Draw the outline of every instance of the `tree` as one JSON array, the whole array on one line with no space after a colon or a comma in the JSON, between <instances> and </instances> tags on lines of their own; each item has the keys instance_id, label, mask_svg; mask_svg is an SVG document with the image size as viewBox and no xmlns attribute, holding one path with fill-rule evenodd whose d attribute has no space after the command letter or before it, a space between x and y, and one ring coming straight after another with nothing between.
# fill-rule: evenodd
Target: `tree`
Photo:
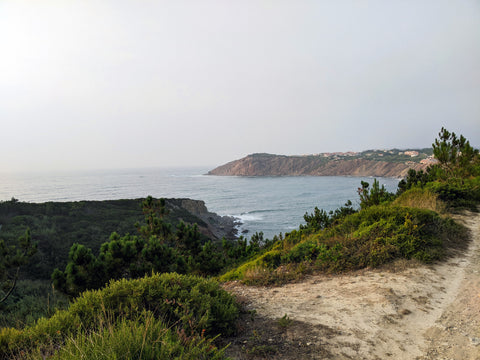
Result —
<instances>
[{"instance_id":1,"label":"tree","mask_svg":"<svg viewBox=\"0 0 480 360\"><path fill-rule=\"evenodd\" d=\"M37 244L33 242L31 238L30 229L27 229L24 235L18 239L18 244L9 246L2 240L0 240L0 303L3 303L10 295L13 291L16 285L19 276L20 268L28 263L37 250Z\"/></svg>"},{"instance_id":2,"label":"tree","mask_svg":"<svg viewBox=\"0 0 480 360\"><path fill-rule=\"evenodd\" d=\"M374 179L371 190L369 187L369 183L367 182L361 181L361 188L358 188L357 192L358 192L360 199L360 207L363 209L374 205L378 205L393 198L393 194L389 193L386 189L384 185L380 186L378 180Z\"/></svg>"},{"instance_id":3,"label":"tree","mask_svg":"<svg viewBox=\"0 0 480 360\"><path fill-rule=\"evenodd\" d=\"M463 176L468 175L471 170L474 160L478 158L479 151L471 146L468 140L462 135L458 138L454 132L450 132L443 127L442 127L438 137L432 145L435 158L439 161L439 166L444 172L444 178Z\"/></svg>"},{"instance_id":4,"label":"tree","mask_svg":"<svg viewBox=\"0 0 480 360\"><path fill-rule=\"evenodd\" d=\"M306 225L300 225L300 229L306 230L308 229L314 232L324 229L328 227L332 224L332 220L328 213L324 210L317 207L316 206L312 214L305 213L304 218Z\"/></svg>"},{"instance_id":5,"label":"tree","mask_svg":"<svg viewBox=\"0 0 480 360\"><path fill-rule=\"evenodd\" d=\"M433 168L429 167L425 173L423 170L416 171L415 169L409 169L406 178L401 180L398 185L397 196L409 189L416 186L423 187L429 182L435 179Z\"/></svg>"},{"instance_id":6,"label":"tree","mask_svg":"<svg viewBox=\"0 0 480 360\"><path fill-rule=\"evenodd\" d=\"M69 261L64 271L55 269L51 276L54 286L58 289L74 297L84 290L97 288L102 286L111 279L130 278L136 278L152 272L172 272L185 273L195 270L196 262L194 258L203 250L204 255L213 251L209 248L203 249L201 236L196 225L190 225L180 222L176 229L165 219L168 212L165 207L165 199L154 200L150 195L142 204L145 217L145 224L135 224L141 236L133 236L128 234L121 236L116 233L112 233L108 242L102 244L97 258L90 249L80 244L74 244L71 248L69 254ZM192 256L192 261L186 261Z\"/></svg>"},{"instance_id":7,"label":"tree","mask_svg":"<svg viewBox=\"0 0 480 360\"><path fill-rule=\"evenodd\" d=\"M169 215L165 205L166 203L164 197L156 201L152 196L148 196L142 203L143 212L145 216L145 225L141 226L137 223L136 226L141 235L148 239L150 236L154 235L162 238L165 242L169 240L172 234L172 225L165 220L166 215Z\"/></svg>"},{"instance_id":8,"label":"tree","mask_svg":"<svg viewBox=\"0 0 480 360\"><path fill-rule=\"evenodd\" d=\"M64 272L62 272L58 269L55 269L51 277L55 288L66 293L76 295L82 291L88 289L97 288L104 285L106 281L102 275L103 271L100 265L90 249L81 244L75 243L72 246L69 252L69 261Z\"/></svg>"},{"instance_id":9,"label":"tree","mask_svg":"<svg viewBox=\"0 0 480 360\"><path fill-rule=\"evenodd\" d=\"M214 274L218 273L222 269L225 264L225 259L223 255L217 250L209 239L202 247L200 253L196 257L197 267L199 271L203 274Z\"/></svg>"}]
</instances>

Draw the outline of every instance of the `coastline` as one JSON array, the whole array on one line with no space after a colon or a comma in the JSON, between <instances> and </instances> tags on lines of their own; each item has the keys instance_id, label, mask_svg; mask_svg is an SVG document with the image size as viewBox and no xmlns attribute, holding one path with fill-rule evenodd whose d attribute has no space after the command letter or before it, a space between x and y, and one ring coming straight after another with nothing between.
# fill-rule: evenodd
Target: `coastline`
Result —
<instances>
[{"instance_id":1,"label":"coastline","mask_svg":"<svg viewBox=\"0 0 480 360\"><path fill-rule=\"evenodd\" d=\"M430 164L428 154L420 153L414 162L409 156L394 156L384 151L376 157L369 153L352 158L351 156L333 157L325 157L320 155L300 156L289 156L265 154L252 154L241 159L232 161L211 170L206 175L229 176L331 176L386 177L401 178L405 177L410 169L418 170L425 170ZM384 154L391 155L384 158Z\"/></svg>"}]
</instances>

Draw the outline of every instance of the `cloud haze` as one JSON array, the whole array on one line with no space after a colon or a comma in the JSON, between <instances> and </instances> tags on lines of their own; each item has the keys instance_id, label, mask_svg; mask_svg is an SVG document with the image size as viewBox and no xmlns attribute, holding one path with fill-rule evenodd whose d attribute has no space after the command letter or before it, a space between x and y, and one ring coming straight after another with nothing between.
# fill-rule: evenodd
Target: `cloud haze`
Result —
<instances>
[{"instance_id":1,"label":"cloud haze","mask_svg":"<svg viewBox=\"0 0 480 360\"><path fill-rule=\"evenodd\" d=\"M143 167L148 166L218 165L254 152L296 154L398 147L429 147L442 125L466 136L474 146L480 146L480 3L474 0L388 1L361 0L317 1L248 0L158 1L110 0L64 1L2 0L0 4L0 101L1 146L0 171Z\"/></svg>"}]
</instances>

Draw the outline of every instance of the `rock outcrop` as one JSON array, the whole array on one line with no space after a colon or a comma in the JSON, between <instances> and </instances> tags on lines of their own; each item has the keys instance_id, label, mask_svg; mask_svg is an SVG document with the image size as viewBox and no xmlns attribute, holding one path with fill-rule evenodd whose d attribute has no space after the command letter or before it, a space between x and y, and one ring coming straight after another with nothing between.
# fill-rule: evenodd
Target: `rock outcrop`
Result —
<instances>
[{"instance_id":1,"label":"rock outcrop","mask_svg":"<svg viewBox=\"0 0 480 360\"><path fill-rule=\"evenodd\" d=\"M358 156L330 157L319 155L297 156L291 156L264 154L253 154L218 167L208 172L208 175L231 176L365 176L388 177L403 177L407 175L408 170L412 168L416 170L425 169L428 164L414 161L406 157L404 161L390 161L386 160L370 159L366 156Z\"/></svg>"},{"instance_id":2,"label":"rock outcrop","mask_svg":"<svg viewBox=\"0 0 480 360\"><path fill-rule=\"evenodd\" d=\"M166 199L166 206L168 210L172 212L175 218L174 222L180 220L190 224L197 223L200 232L212 239L219 240L223 238L232 239L236 238L237 234L237 228L238 222L234 217L228 216L221 216L213 212L209 212L203 200L197 200L182 198L178 199Z\"/></svg>"}]
</instances>

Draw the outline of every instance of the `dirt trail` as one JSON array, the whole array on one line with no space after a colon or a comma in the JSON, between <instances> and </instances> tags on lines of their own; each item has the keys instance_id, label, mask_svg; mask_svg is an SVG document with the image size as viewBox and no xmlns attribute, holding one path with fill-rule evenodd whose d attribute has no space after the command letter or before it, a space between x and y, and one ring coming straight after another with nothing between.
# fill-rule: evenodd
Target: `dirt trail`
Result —
<instances>
[{"instance_id":1,"label":"dirt trail","mask_svg":"<svg viewBox=\"0 0 480 360\"><path fill-rule=\"evenodd\" d=\"M309 277L305 281L280 287L250 287L234 283L226 284L226 288L245 300L247 308L254 310L258 316L244 321L241 329L244 335L233 341L228 354L238 359L260 358L283 359L446 359L464 360L480 359L480 215L476 214L460 218L472 232L472 241L467 252L440 265L422 266L395 271L367 271L341 276L318 275ZM277 320L286 314L291 321Z\"/></svg>"}]
</instances>

